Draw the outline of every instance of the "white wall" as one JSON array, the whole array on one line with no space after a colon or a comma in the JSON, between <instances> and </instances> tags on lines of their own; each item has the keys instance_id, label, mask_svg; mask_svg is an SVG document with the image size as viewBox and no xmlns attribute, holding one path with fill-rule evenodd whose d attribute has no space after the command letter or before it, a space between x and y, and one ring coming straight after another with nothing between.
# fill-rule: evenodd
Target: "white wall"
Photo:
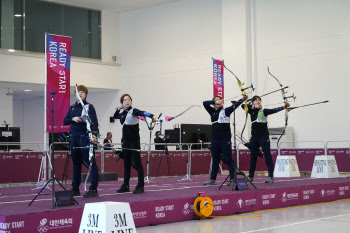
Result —
<instances>
[{"instance_id":1,"label":"white wall","mask_svg":"<svg viewBox=\"0 0 350 233\"><path fill-rule=\"evenodd\" d=\"M119 13L107 10L102 10L101 15L101 23L102 27L101 32L101 44L102 42L101 58L103 62L112 62L112 56L117 56L117 62L120 62L120 35L119 37L120 31L120 26L119 17L120 17Z\"/></svg>"},{"instance_id":2,"label":"white wall","mask_svg":"<svg viewBox=\"0 0 350 233\"><path fill-rule=\"evenodd\" d=\"M267 76L266 67L269 66L271 71L278 77L282 84L291 86L289 93L295 92L298 98L294 106L325 100L330 100L328 104L293 110L289 114L289 126L294 128L295 140L299 141L312 140L340 140L349 139L349 125L345 119L348 114L346 104L350 72L348 68L350 60L349 50L350 20L350 1L344 0L324 0L320 1L304 0L289 1L285 0L265 0L256 2L257 44L258 70L258 84L260 95L265 85L265 93L278 87L277 82ZM284 126L284 113L269 117L269 127ZM277 94L264 99L265 104L281 102L281 95Z\"/></svg>"},{"instance_id":3,"label":"white wall","mask_svg":"<svg viewBox=\"0 0 350 233\"><path fill-rule=\"evenodd\" d=\"M121 87L120 94L129 93L133 98L133 106L157 114L162 113L163 115L173 116L181 112L191 105L202 105L203 100L211 99L213 94L212 85L212 57L222 58L222 31L221 0L196 0L186 1L182 0L175 2L124 13L120 17L121 27L121 36L120 43L122 57L121 76ZM210 124L210 119L203 107L193 109L171 122L164 124L164 128L173 128L174 123L195 123ZM141 141L148 142L149 133L145 123L141 123Z\"/></svg>"},{"instance_id":4,"label":"white wall","mask_svg":"<svg viewBox=\"0 0 350 233\"><path fill-rule=\"evenodd\" d=\"M252 73L251 61L250 24L250 11L249 4L244 0L222 0L222 26L223 56L225 64L239 79L243 83L245 87L249 86L252 82L251 72ZM225 88L226 90L225 99L229 99L238 95L237 99L240 98L241 91L239 90L237 82L234 76L229 71L225 70L224 72L225 76ZM236 132L242 132L245 121L245 115L241 108L236 111ZM244 133L244 137L248 138L250 131L250 120L249 117ZM227 100L226 107L231 103ZM249 93L250 89L245 92Z\"/></svg>"},{"instance_id":5,"label":"white wall","mask_svg":"<svg viewBox=\"0 0 350 233\"><path fill-rule=\"evenodd\" d=\"M24 131L24 101L22 100L13 99L13 125L10 126L16 127L20 127L20 140L21 142L25 142Z\"/></svg>"},{"instance_id":6,"label":"white wall","mask_svg":"<svg viewBox=\"0 0 350 233\"><path fill-rule=\"evenodd\" d=\"M30 56L22 54L16 55L12 53L1 52L0 55L0 82L13 82L37 84L44 84L45 78L45 66L44 55L34 55ZM71 86L75 86L75 83L83 83L88 87L111 89L116 89L120 88L119 75L119 67L114 64L91 62L83 59L73 58L71 64Z\"/></svg>"}]
</instances>

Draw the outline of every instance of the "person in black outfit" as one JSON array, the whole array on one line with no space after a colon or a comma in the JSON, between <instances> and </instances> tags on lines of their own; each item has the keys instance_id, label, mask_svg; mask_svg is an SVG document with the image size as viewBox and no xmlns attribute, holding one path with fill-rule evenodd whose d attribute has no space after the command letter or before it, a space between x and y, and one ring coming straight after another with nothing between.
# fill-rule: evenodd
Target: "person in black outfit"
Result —
<instances>
[{"instance_id":1,"label":"person in black outfit","mask_svg":"<svg viewBox=\"0 0 350 233\"><path fill-rule=\"evenodd\" d=\"M258 96L254 96L252 99L252 104L248 106L248 113L250 114L252 123L251 132L250 146L251 156L250 167L248 179L252 182L254 177L259 149L260 146L264 152L265 162L268 168L268 178L264 183L274 183L274 179L273 175L274 171L274 167L270 149L270 144L268 128L267 121L267 116L281 111L284 109L289 107L289 103L287 103L282 107L271 109L263 109L261 103L261 98ZM242 108L246 107L242 104Z\"/></svg>"},{"instance_id":2,"label":"person in black outfit","mask_svg":"<svg viewBox=\"0 0 350 233\"><path fill-rule=\"evenodd\" d=\"M129 185L131 166L131 160L133 160L135 164L137 170L138 176L138 183L133 193L144 193L144 172L139 151L140 149L139 121L138 116L145 116L151 118L155 121L156 117L152 114L132 107L132 97L128 94L123 94L120 99L121 106L117 109L114 115L114 119L120 119L120 123L123 125L122 132L122 148L126 148L122 150L124 158L124 182L122 186L116 191L119 193L130 192ZM136 149L134 150L128 150L130 149Z\"/></svg>"},{"instance_id":3,"label":"person in black outfit","mask_svg":"<svg viewBox=\"0 0 350 233\"><path fill-rule=\"evenodd\" d=\"M218 96L215 96L212 101L204 101L203 105L211 117L212 126L211 135L211 147L212 163L212 167L210 176L210 180L204 183L204 185L214 185L218 173L220 157L219 157L221 152L227 165L230 173L230 182L227 184L233 186L235 185L234 180L234 162L232 159L231 132L230 125L230 116L235 109L248 97L246 95L240 100L233 105L224 109L222 106L223 102L222 97ZM211 107L212 104L215 107Z\"/></svg>"},{"instance_id":4,"label":"person in black outfit","mask_svg":"<svg viewBox=\"0 0 350 233\"><path fill-rule=\"evenodd\" d=\"M70 150L73 163L72 192L74 196L80 196L79 187L81 183L81 165L84 164L88 169L90 164L89 157L89 142L91 143L88 135L87 128L85 113L82 106L78 100L75 104L71 105L64 120L64 125L71 125L71 135ZM91 127L90 125L93 135L93 143L97 142L96 136L98 132L98 121L96 113L94 106L86 101L86 97L88 93L88 89L82 85L77 86L78 93L84 104L90 118L92 122ZM97 189L98 183L98 170L95 159L94 157L92 161L91 174L91 185L88 192L86 192L83 196L87 198L92 197L97 197L98 195Z\"/></svg>"},{"instance_id":5,"label":"person in black outfit","mask_svg":"<svg viewBox=\"0 0 350 233\"><path fill-rule=\"evenodd\" d=\"M163 139L160 133L160 131L157 131L155 134L154 143L158 143L156 144L163 143L167 143L169 139L169 135L166 136L166 139ZM167 145L155 145L155 150L165 150L166 146Z\"/></svg>"},{"instance_id":6,"label":"person in black outfit","mask_svg":"<svg viewBox=\"0 0 350 233\"><path fill-rule=\"evenodd\" d=\"M110 147L114 147L114 144L112 144L112 132L107 132L107 137L105 138L103 142L104 146L104 150L109 150L113 149Z\"/></svg>"}]
</instances>

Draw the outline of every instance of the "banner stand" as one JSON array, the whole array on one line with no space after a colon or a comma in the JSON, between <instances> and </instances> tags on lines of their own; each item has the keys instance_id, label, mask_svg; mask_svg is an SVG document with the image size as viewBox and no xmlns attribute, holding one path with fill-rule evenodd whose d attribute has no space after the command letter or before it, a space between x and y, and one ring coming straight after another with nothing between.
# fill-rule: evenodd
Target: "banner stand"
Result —
<instances>
[{"instance_id":1,"label":"banner stand","mask_svg":"<svg viewBox=\"0 0 350 233\"><path fill-rule=\"evenodd\" d=\"M37 182L37 189L43 187L48 178L48 166L52 169L51 164L47 164L47 158L50 153L48 142L48 132L52 130L48 126L48 114L47 110L50 104L47 100L48 96L47 93L53 91L57 91L56 105L60 111L55 117L58 123L54 124L54 132L68 132L70 127L71 126L63 126L63 119L70 106L70 72L71 50L71 37L57 35L45 33L45 63L44 98L44 131L43 135L44 139L43 148L43 154ZM50 71L48 75L48 67ZM49 81L49 87L47 86Z\"/></svg>"}]
</instances>

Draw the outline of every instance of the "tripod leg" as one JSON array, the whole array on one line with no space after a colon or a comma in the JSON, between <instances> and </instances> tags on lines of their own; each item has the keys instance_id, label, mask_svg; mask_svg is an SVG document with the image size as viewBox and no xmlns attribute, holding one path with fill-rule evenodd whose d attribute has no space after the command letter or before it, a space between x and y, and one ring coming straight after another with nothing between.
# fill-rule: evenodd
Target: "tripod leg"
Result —
<instances>
[{"instance_id":1,"label":"tripod leg","mask_svg":"<svg viewBox=\"0 0 350 233\"><path fill-rule=\"evenodd\" d=\"M52 179L51 177L46 183L44 186L34 198L29 204L29 207L31 205L40 194L46 187L51 181Z\"/></svg>"},{"instance_id":2,"label":"tripod leg","mask_svg":"<svg viewBox=\"0 0 350 233\"><path fill-rule=\"evenodd\" d=\"M246 175L242 172L241 171L237 166L236 168L245 179L247 181L256 189L258 188L250 181Z\"/></svg>"},{"instance_id":3,"label":"tripod leg","mask_svg":"<svg viewBox=\"0 0 350 233\"><path fill-rule=\"evenodd\" d=\"M61 180L62 184L65 180L65 184L67 182L69 167L69 158L68 153L67 155L64 168L62 178L62 182Z\"/></svg>"},{"instance_id":4,"label":"tripod leg","mask_svg":"<svg viewBox=\"0 0 350 233\"><path fill-rule=\"evenodd\" d=\"M157 179L158 175L160 168L161 163L163 156L163 154L162 154L160 159L157 172L156 177Z\"/></svg>"},{"instance_id":5,"label":"tripod leg","mask_svg":"<svg viewBox=\"0 0 350 233\"><path fill-rule=\"evenodd\" d=\"M169 177L172 177L173 176L172 172L171 163L170 157L171 156L167 155L167 159L168 169L168 173ZM170 170L170 174L169 172Z\"/></svg>"},{"instance_id":6,"label":"tripod leg","mask_svg":"<svg viewBox=\"0 0 350 233\"><path fill-rule=\"evenodd\" d=\"M219 189L221 189L221 188L226 181L230 176L230 173L225 179L221 185L220 185Z\"/></svg>"}]
</instances>

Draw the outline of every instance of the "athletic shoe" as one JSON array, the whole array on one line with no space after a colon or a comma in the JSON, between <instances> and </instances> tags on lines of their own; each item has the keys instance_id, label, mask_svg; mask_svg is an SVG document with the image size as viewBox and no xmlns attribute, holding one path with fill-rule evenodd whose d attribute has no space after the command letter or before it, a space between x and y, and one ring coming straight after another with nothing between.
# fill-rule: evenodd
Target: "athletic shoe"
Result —
<instances>
[{"instance_id":1,"label":"athletic shoe","mask_svg":"<svg viewBox=\"0 0 350 233\"><path fill-rule=\"evenodd\" d=\"M253 182L254 179L251 177L246 178L249 180L247 181Z\"/></svg>"},{"instance_id":2,"label":"athletic shoe","mask_svg":"<svg viewBox=\"0 0 350 233\"><path fill-rule=\"evenodd\" d=\"M144 193L144 187L142 186L138 186L138 184L133 192L135 194Z\"/></svg>"},{"instance_id":3,"label":"athletic shoe","mask_svg":"<svg viewBox=\"0 0 350 233\"><path fill-rule=\"evenodd\" d=\"M97 190L90 190L86 192L83 196L85 198L98 197L99 196Z\"/></svg>"},{"instance_id":4,"label":"athletic shoe","mask_svg":"<svg viewBox=\"0 0 350 233\"><path fill-rule=\"evenodd\" d=\"M80 191L78 190L73 190L72 188L71 192L72 191L73 196L81 196Z\"/></svg>"},{"instance_id":5,"label":"athletic shoe","mask_svg":"<svg viewBox=\"0 0 350 233\"><path fill-rule=\"evenodd\" d=\"M120 193L130 192L129 186L123 184L123 185L115 192Z\"/></svg>"},{"instance_id":6,"label":"athletic shoe","mask_svg":"<svg viewBox=\"0 0 350 233\"><path fill-rule=\"evenodd\" d=\"M236 185L236 183L232 180L228 182L227 185L228 186L230 186L235 187Z\"/></svg>"},{"instance_id":7,"label":"athletic shoe","mask_svg":"<svg viewBox=\"0 0 350 233\"><path fill-rule=\"evenodd\" d=\"M264 182L267 183L274 183L274 178L272 177L268 177L268 179Z\"/></svg>"},{"instance_id":8,"label":"athletic shoe","mask_svg":"<svg viewBox=\"0 0 350 233\"><path fill-rule=\"evenodd\" d=\"M216 185L215 180L210 179L209 181L203 183L203 185L215 185L215 183Z\"/></svg>"}]
</instances>

